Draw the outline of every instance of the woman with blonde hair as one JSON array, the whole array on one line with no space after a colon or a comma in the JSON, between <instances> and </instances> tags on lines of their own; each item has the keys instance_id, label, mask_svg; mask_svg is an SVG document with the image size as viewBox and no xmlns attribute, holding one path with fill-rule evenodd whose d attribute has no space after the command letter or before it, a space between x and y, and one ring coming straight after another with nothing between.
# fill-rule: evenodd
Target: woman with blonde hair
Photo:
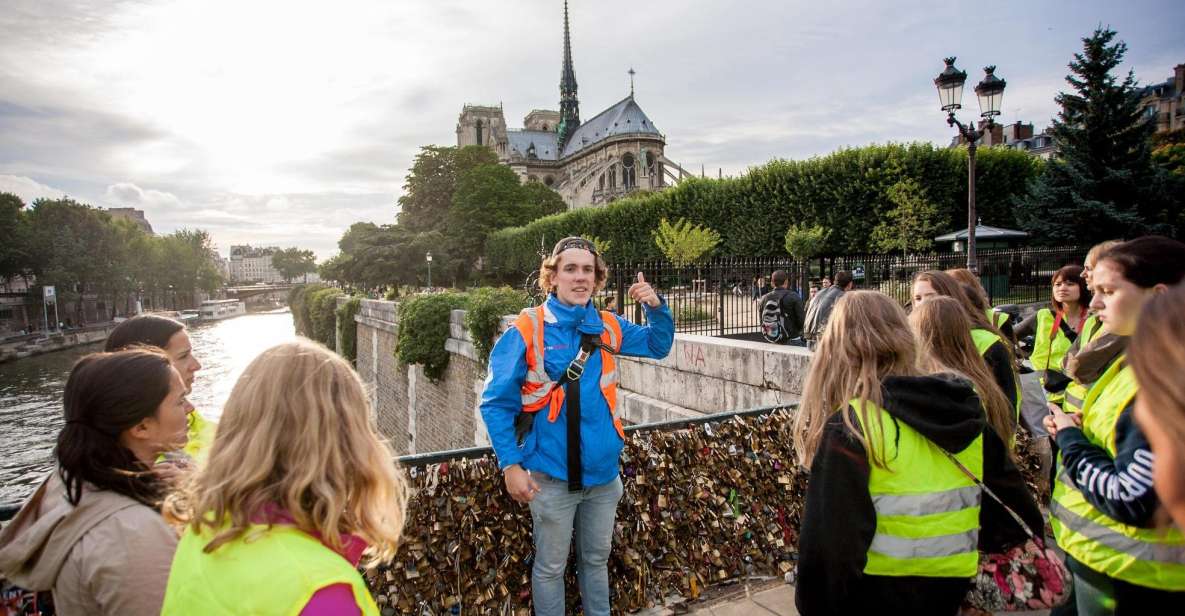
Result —
<instances>
[{"instance_id":1,"label":"woman with blonde hair","mask_svg":"<svg viewBox=\"0 0 1185 616\"><path fill-rule=\"evenodd\" d=\"M917 366L918 348L904 311L894 300L874 290L845 293L827 323L808 374L800 407L792 426L794 447L810 474L800 538L799 577L795 602L802 615L878 613L890 606L898 614L955 614L977 572L979 548L1002 540L1014 522L1003 510L980 505L981 489L963 470L983 479L993 491L1014 503L1024 482L1009 461L1002 440L987 424L981 402L969 380L950 374L927 374ZM1041 520L1028 511L1024 518Z\"/></svg>"},{"instance_id":2,"label":"woman with blonde hair","mask_svg":"<svg viewBox=\"0 0 1185 616\"><path fill-rule=\"evenodd\" d=\"M918 273L915 277L912 288L912 303L915 308L930 298L940 296L950 297L958 301L963 308L971 326L970 334L977 350L992 373L995 381L1007 399L1012 402L1014 409L1012 420L1015 425L1019 420L1020 398L1019 381L1012 352L1005 336L969 296L965 286L952 276L942 271L932 270Z\"/></svg>"},{"instance_id":3,"label":"woman with blonde hair","mask_svg":"<svg viewBox=\"0 0 1185 616\"><path fill-rule=\"evenodd\" d=\"M1185 379L1181 378L1185 371L1185 321L1185 284L1150 299L1142 312L1134 334L1128 357L1140 391L1134 410L1136 420L1145 434L1154 453L1153 476L1156 493L1178 528L1185 528Z\"/></svg>"},{"instance_id":4,"label":"woman with blonde hair","mask_svg":"<svg viewBox=\"0 0 1185 616\"><path fill-rule=\"evenodd\" d=\"M248 613L253 614L378 614L377 608L356 568L365 551L367 567L394 557L402 531L407 498L406 482L394 465L392 452L379 438L371 422L369 404L362 382L346 361L319 345L303 339L267 349L248 366L230 393L207 461L166 504L166 513L185 525L172 567L162 614Z\"/></svg>"}]
</instances>

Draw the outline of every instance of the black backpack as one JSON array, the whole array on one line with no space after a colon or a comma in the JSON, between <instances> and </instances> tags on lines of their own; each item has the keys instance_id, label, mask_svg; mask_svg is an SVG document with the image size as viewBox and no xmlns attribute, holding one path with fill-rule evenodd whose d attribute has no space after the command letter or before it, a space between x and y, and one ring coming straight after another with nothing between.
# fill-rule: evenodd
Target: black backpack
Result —
<instances>
[{"instance_id":1,"label":"black backpack","mask_svg":"<svg viewBox=\"0 0 1185 616\"><path fill-rule=\"evenodd\" d=\"M763 338L767 341L773 343L779 343L784 341L788 338L784 320L785 316L782 307L782 299L791 291L784 289L776 289L761 298L760 319Z\"/></svg>"}]
</instances>

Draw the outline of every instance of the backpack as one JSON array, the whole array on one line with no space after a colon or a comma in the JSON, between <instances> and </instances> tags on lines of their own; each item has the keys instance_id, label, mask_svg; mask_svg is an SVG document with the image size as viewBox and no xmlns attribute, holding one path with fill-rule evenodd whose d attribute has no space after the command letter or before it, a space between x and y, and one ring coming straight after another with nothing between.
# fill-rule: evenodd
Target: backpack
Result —
<instances>
[{"instance_id":1,"label":"backpack","mask_svg":"<svg viewBox=\"0 0 1185 616\"><path fill-rule=\"evenodd\" d=\"M791 291L784 289L778 289L765 295L761 300L761 306L760 319L763 338L768 342L777 343L785 341L788 337L784 321L785 317L782 307L782 299Z\"/></svg>"}]
</instances>

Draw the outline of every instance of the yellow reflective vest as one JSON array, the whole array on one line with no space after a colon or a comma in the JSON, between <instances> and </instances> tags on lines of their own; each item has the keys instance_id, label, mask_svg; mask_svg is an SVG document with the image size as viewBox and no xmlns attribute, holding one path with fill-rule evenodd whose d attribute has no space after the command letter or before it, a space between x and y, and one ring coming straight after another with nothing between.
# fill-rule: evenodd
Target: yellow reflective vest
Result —
<instances>
[{"instance_id":1,"label":"yellow reflective vest","mask_svg":"<svg viewBox=\"0 0 1185 616\"><path fill-rule=\"evenodd\" d=\"M1107 576L1133 584L1157 589L1177 591L1185 590L1185 536L1175 527L1168 529L1141 528L1116 521L1094 507L1072 483L1059 455L1057 477L1052 493L1051 522L1058 545L1067 553L1082 564ZM1137 384L1131 370L1123 356L1113 363L1092 387L1084 403L1082 431L1091 443L1108 451L1113 458L1116 454L1116 422L1137 394Z\"/></svg>"},{"instance_id":2,"label":"yellow reflective vest","mask_svg":"<svg viewBox=\"0 0 1185 616\"><path fill-rule=\"evenodd\" d=\"M204 418L195 410L189 414L187 419L188 425L187 434L188 440L184 450L189 456L198 461L203 461L216 432L217 424Z\"/></svg>"},{"instance_id":3,"label":"yellow reflective vest","mask_svg":"<svg viewBox=\"0 0 1185 616\"><path fill-rule=\"evenodd\" d=\"M870 465L869 492L875 508L877 527L868 552L864 573L872 575L971 578L976 574L978 563L978 541L981 489L949 459L938 446L903 422L895 421L889 413L867 402L869 425L865 425L859 400L852 400L851 404L867 442ZM964 450L953 455L976 477L982 477L983 457L981 434ZM889 468L881 468L871 463L875 452L885 460Z\"/></svg>"},{"instance_id":4,"label":"yellow reflective vest","mask_svg":"<svg viewBox=\"0 0 1185 616\"><path fill-rule=\"evenodd\" d=\"M1081 383L1076 379L1072 379L1064 391L1063 410L1068 413L1077 413L1081 412L1084 401L1092 383ZM1096 315L1090 315L1083 327L1080 337L1079 348L1084 346L1096 338L1103 330L1101 324ZM1061 367L1064 371L1065 357Z\"/></svg>"},{"instance_id":5,"label":"yellow reflective vest","mask_svg":"<svg viewBox=\"0 0 1185 616\"><path fill-rule=\"evenodd\" d=\"M244 536L224 544L209 554L202 549L217 533L205 527L199 535L188 526L181 537L171 568L161 614L167 616L204 616L212 614L250 614L256 616L298 616L318 589L335 584L347 584L352 589L356 603L365 616L379 616L379 611L361 576L352 564L310 535L289 525L278 524L272 526L252 525Z\"/></svg>"},{"instance_id":6,"label":"yellow reflective vest","mask_svg":"<svg viewBox=\"0 0 1185 616\"><path fill-rule=\"evenodd\" d=\"M991 346L998 342L1004 343L1003 338L989 330L979 328L975 328L970 331L972 339L979 354L984 357ZM1021 389L1019 381L1014 369L1013 376L1016 383L1014 390L1016 394L1013 401L1015 409L1015 414L1014 421L1019 422L1020 418L1021 402L1022 396L1020 395Z\"/></svg>"}]
</instances>

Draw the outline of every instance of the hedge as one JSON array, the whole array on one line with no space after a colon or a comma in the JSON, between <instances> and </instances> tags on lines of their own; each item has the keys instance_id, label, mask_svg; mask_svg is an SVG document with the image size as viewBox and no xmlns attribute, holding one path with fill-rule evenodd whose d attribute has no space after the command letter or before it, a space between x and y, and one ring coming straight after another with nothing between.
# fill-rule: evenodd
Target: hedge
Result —
<instances>
[{"instance_id":1,"label":"hedge","mask_svg":"<svg viewBox=\"0 0 1185 616\"><path fill-rule=\"evenodd\" d=\"M662 218L686 220L712 228L723 237L716 253L722 256L784 256L785 233L792 223L808 227L818 225L830 230L825 253L869 252L872 231L893 207L886 191L901 179L912 178L924 186L931 201L938 206L945 228L956 229L965 225L967 192L966 149L937 148L927 143L877 145L841 150L829 155L801 161L774 160L739 177L719 180L694 178L658 193L644 193L597 208L586 208L541 218L527 225L496 231L487 242L485 254L491 275L506 278L538 267L540 238L546 247L568 235L594 236L613 242L607 258L613 261L632 262L662 258L651 236ZM1041 161L1023 152L1001 148L981 148L977 158L977 209L986 225L1017 228L1009 198L1026 190L1026 184L1040 172Z\"/></svg>"},{"instance_id":2,"label":"hedge","mask_svg":"<svg viewBox=\"0 0 1185 616\"><path fill-rule=\"evenodd\" d=\"M522 291L505 287L498 288L482 287L470 293L466 308L465 324L469 331L475 348L482 364L487 363L494 342L498 334L498 329L503 316L515 314L530 305L530 298Z\"/></svg>"},{"instance_id":3,"label":"hedge","mask_svg":"<svg viewBox=\"0 0 1185 616\"><path fill-rule=\"evenodd\" d=\"M357 325L354 319L361 307L361 297L353 296L336 309L338 341L340 341L341 353L352 365L356 363L356 351Z\"/></svg>"},{"instance_id":4,"label":"hedge","mask_svg":"<svg viewBox=\"0 0 1185 616\"><path fill-rule=\"evenodd\" d=\"M324 284L313 283L311 284L294 286L289 292L288 297L289 306L293 317L295 330L298 335L312 338L312 328L309 316L309 309L308 300L311 294L328 287Z\"/></svg>"},{"instance_id":5,"label":"hedge","mask_svg":"<svg viewBox=\"0 0 1185 616\"><path fill-rule=\"evenodd\" d=\"M435 382L442 378L447 367L450 353L444 347L450 331L450 314L453 309L465 309L468 298L464 293L447 292L417 295L399 302L399 322L396 353L397 358L405 364L422 364L426 377Z\"/></svg>"},{"instance_id":6,"label":"hedge","mask_svg":"<svg viewBox=\"0 0 1185 616\"><path fill-rule=\"evenodd\" d=\"M337 326L336 299L344 293L338 288L325 288L305 295L308 314L308 320L311 326L311 333L309 337L332 349L336 348L336 332Z\"/></svg>"}]
</instances>

